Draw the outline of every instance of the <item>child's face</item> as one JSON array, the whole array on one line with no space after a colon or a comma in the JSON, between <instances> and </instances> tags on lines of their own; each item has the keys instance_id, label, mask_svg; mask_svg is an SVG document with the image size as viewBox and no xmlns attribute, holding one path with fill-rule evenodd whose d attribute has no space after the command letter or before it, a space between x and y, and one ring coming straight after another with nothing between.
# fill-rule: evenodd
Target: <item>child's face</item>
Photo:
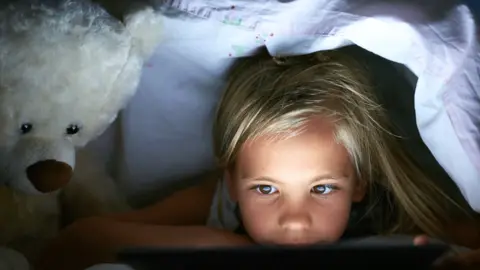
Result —
<instances>
[{"instance_id":1,"label":"child's face","mask_svg":"<svg viewBox=\"0 0 480 270\"><path fill-rule=\"evenodd\" d=\"M366 189L356 180L354 169L345 148L334 140L334 126L323 118L313 118L307 125L304 132L297 136L286 139L274 140L270 137L260 137L245 144L240 152L234 169L227 171L227 177L232 198L238 202L245 228L249 234L257 243L286 245L299 244L310 244L337 241L345 231L349 218L351 204L362 200Z\"/></svg>"}]
</instances>

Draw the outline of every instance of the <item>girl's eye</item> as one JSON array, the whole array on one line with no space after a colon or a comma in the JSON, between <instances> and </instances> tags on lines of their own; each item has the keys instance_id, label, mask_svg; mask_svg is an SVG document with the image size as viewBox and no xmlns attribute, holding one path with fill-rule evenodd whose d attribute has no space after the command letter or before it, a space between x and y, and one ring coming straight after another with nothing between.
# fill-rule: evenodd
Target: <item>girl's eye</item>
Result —
<instances>
[{"instance_id":1,"label":"girl's eye","mask_svg":"<svg viewBox=\"0 0 480 270\"><path fill-rule=\"evenodd\" d=\"M314 186L311 190L312 193L318 194L325 195L330 193L336 189L336 187L332 185L316 185L318 186Z\"/></svg>"},{"instance_id":2,"label":"girl's eye","mask_svg":"<svg viewBox=\"0 0 480 270\"><path fill-rule=\"evenodd\" d=\"M255 188L256 191L264 195L270 195L276 193L278 190L274 187L270 185L257 185Z\"/></svg>"}]
</instances>

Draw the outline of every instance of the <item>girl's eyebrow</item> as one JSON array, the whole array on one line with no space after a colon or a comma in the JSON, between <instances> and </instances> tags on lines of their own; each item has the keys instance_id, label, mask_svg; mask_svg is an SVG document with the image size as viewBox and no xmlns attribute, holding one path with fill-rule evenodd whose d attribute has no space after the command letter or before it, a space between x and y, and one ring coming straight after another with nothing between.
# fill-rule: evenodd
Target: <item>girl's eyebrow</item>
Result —
<instances>
[{"instance_id":1,"label":"girl's eyebrow","mask_svg":"<svg viewBox=\"0 0 480 270\"><path fill-rule=\"evenodd\" d=\"M337 175L330 174L326 175L323 175L316 177L312 179L312 183L324 180L337 180L342 181L348 179L348 176L344 175Z\"/></svg>"},{"instance_id":2,"label":"girl's eyebrow","mask_svg":"<svg viewBox=\"0 0 480 270\"><path fill-rule=\"evenodd\" d=\"M323 174L315 177L311 180L311 184L312 183L325 180L344 180L348 179L348 176L343 174L336 174L326 173L328 174ZM241 181L264 181L274 183L281 183L282 181L277 180L273 178L264 176L259 176L261 177L246 177L241 179Z\"/></svg>"}]
</instances>

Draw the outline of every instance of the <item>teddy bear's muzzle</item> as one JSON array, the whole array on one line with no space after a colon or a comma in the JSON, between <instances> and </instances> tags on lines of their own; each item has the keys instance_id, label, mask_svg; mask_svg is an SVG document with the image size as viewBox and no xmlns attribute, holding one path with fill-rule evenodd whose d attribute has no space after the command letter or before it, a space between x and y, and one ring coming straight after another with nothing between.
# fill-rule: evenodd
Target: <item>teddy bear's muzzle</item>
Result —
<instances>
[{"instance_id":1,"label":"teddy bear's muzzle","mask_svg":"<svg viewBox=\"0 0 480 270\"><path fill-rule=\"evenodd\" d=\"M45 161L40 161L28 167L26 171L28 178L35 188L39 191L45 193L52 192L57 190L65 186L69 182L72 177L73 173L73 169L68 164L54 160L43 160Z\"/></svg>"}]
</instances>

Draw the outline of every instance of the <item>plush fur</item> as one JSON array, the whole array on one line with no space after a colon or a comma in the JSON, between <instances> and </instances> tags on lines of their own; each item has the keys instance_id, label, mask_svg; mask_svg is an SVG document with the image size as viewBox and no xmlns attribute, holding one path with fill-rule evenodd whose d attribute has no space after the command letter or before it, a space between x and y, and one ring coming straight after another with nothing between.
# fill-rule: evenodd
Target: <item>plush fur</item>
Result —
<instances>
[{"instance_id":1,"label":"plush fur","mask_svg":"<svg viewBox=\"0 0 480 270\"><path fill-rule=\"evenodd\" d=\"M44 240L55 236L64 218L74 218L123 209L127 206L112 180L108 177L98 163L78 150L102 133L114 120L119 112L136 91L144 61L151 53L159 42L161 30L161 17L150 8L138 7L132 11L121 22L99 6L85 0L26 0L1 5L0 16L0 245L12 247L29 256L37 254ZM12 251L4 252L0 248L0 270L4 261L11 260Z\"/></svg>"}]
</instances>

